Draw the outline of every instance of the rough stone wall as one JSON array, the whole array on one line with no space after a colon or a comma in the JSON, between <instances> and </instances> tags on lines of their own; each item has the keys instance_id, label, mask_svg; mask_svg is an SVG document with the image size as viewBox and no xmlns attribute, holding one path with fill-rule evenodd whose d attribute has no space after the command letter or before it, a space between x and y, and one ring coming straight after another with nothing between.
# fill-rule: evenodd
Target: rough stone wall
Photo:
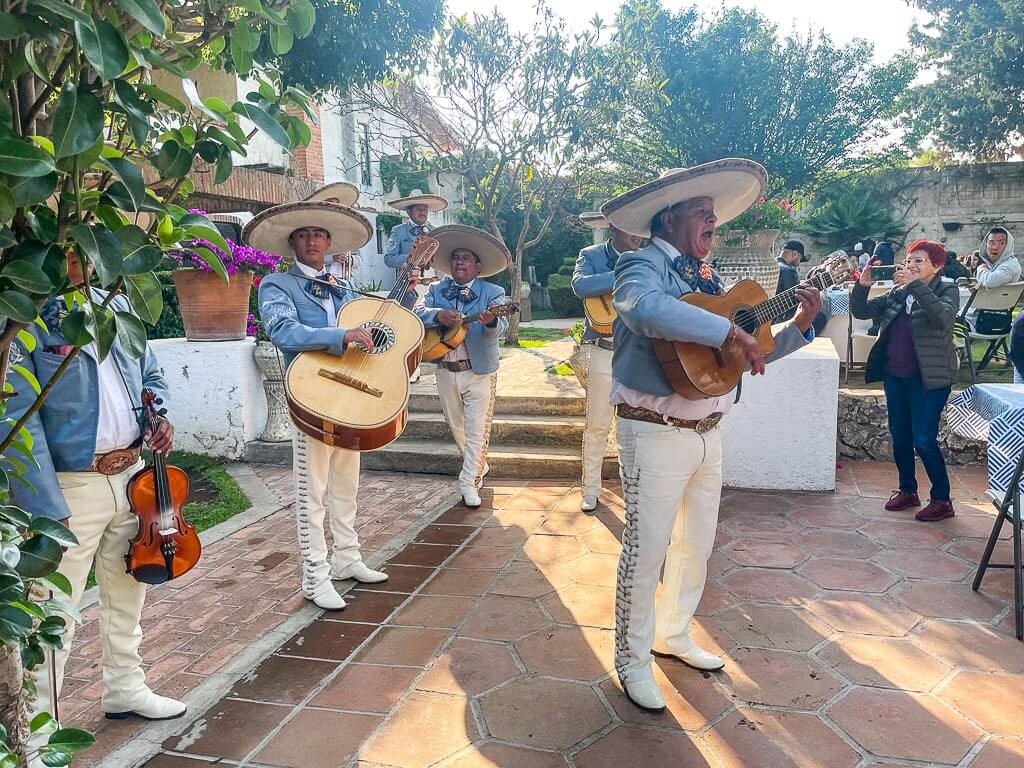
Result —
<instances>
[{"instance_id":1,"label":"rough stone wall","mask_svg":"<svg viewBox=\"0 0 1024 768\"><path fill-rule=\"evenodd\" d=\"M887 409L884 393L879 390L865 390L839 389L838 425L837 436L838 443L837 454L843 458L882 461L893 461L887 425ZM940 427L939 442L948 463L952 465L977 464L986 462L986 448L985 443L964 438L952 433L943 417Z\"/></svg>"}]
</instances>

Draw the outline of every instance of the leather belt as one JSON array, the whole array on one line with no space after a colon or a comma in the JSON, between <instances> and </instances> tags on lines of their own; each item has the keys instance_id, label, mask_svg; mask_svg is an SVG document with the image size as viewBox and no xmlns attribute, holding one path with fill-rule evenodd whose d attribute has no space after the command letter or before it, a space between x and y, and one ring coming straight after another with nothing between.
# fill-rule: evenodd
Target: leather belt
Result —
<instances>
[{"instance_id":1,"label":"leather belt","mask_svg":"<svg viewBox=\"0 0 1024 768\"><path fill-rule=\"evenodd\" d=\"M95 472L105 475L114 475L119 474L137 463L141 456L141 448L118 449L102 454L96 454L91 465L82 471L87 472Z\"/></svg>"},{"instance_id":2,"label":"leather belt","mask_svg":"<svg viewBox=\"0 0 1024 768\"><path fill-rule=\"evenodd\" d=\"M440 365L451 372L463 372L471 369L471 361L467 360L462 360L453 362L441 360Z\"/></svg>"},{"instance_id":3,"label":"leather belt","mask_svg":"<svg viewBox=\"0 0 1024 768\"><path fill-rule=\"evenodd\" d=\"M687 420L670 417L645 408L632 406L620 403L616 405L616 412L618 416L625 419L666 425L693 430L699 434L703 434L717 427L724 415L720 412L716 412L699 420Z\"/></svg>"},{"instance_id":4,"label":"leather belt","mask_svg":"<svg viewBox=\"0 0 1024 768\"><path fill-rule=\"evenodd\" d=\"M600 337L601 338L586 340L581 343L587 345L594 345L602 349L610 351L614 351L614 346L612 338Z\"/></svg>"}]
</instances>

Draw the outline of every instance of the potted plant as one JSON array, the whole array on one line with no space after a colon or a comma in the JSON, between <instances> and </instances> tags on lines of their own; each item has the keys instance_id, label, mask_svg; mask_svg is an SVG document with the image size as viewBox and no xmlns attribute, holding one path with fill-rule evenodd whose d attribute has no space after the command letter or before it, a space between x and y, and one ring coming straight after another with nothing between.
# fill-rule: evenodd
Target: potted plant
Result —
<instances>
[{"instance_id":1,"label":"potted plant","mask_svg":"<svg viewBox=\"0 0 1024 768\"><path fill-rule=\"evenodd\" d=\"M574 340L575 344L573 352L567 361L581 386L586 392L588 381L588 358L587 351L583 348L582 343L585 327L583 321L576 321L571 327L563 329L563 335L570 337Z\"/></svg>"},{"instance_id":2,"label":"potted plant","mask_svg":"<svg viewBox=\"0 0 1024 768\"><path fill-rule=\"evenodd\" d=\"M264 378L263 384L266 396L268 412L266 424L258 439L267 442L286 442L292 438L292 429L288 411L284 385L285 366L279 350L269 340L261 320L250 312L247 317L246 328L247 335L255 339L254 359L258 369Z\"/></svg>"},{"instance_id":3,"label":"potted plant","mask_svg":"<svg viewBox=\"0 0 1024 768\"><path fill-rule=\"evenodd\" d=\"M718 235L718 243L711 256L712 264L727 283L732 283L740 279L750 278L758 281L769 295L773 294L777 284L778 272L773 246L781 232L791 230L795 225L794 213L801 205L782 198L768 200L763 195L755 205L720 229Z\"/></svg>"}]
</instances>

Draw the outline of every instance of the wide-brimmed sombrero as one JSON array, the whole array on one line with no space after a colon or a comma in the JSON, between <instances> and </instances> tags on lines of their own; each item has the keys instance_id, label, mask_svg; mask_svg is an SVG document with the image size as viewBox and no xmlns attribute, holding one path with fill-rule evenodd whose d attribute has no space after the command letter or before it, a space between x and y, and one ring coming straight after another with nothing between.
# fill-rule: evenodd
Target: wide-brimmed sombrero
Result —
<instances>
[{"instance_id":1,"label":"wide-brimmed sombrero","mask_svg":"<svg viewBox=\"0 0 1024 768\"><path fill-rule=\"evenodd\" d=\"M601 212L610 223L619 229L639 237L651 237L650 224L655 215L661 211L686 200L699 197L713 198L717 224L721 225L739 216L760 198L767 184L767 173L761 165L751 160L736 158L726 158L690 168L668 170L659 178L628 191L610 200L601 207Z\"/></svg>"},{"instance_id":2,"label":"wide-brimmed sombrero","mask_svg":"<svg viewBox=\"0 0 1024 768\"><path fill-rule=\"evenodd\" d=\"M506 270L511 263L511 255L504 243L489 233L474 227L458 224L440 226L430 231L429 236L439 242L439 249L432 261L432 265L437 272L451 276L451 255L457 248L466 248L476 254L480 261L481 271L479 277L483 278L495 275Z\"/></svg>"},{"instance_id":3,"label":"wide-brimmed sombrero","mask_svg":"<svg viewBox=\"0 0 1024 768\"><path fill-rule=\"evenodd\" d=\"M357 250L367 243L372 235L373 229L368 219L360 213L346 206L323 201L317 202L298 202L282 204L260 212L245 227L242 233L242 241L251 247L285 256L291 256L293 252L287 237L298 228L315 227L328 231L331 236L331 252Z\"/></svg>"},{"instance_id":4,"label":"wide-brimmed sombrero","mask_svg":"<svg viewBox=\"0 0 1024 768\"><path fill-rule=\"evenodd\" d=\"M346 206L351 206L355 204L359 197L359 189L354 185L347 182L335 182L323 186L315 191L305 199L307 202L320 201L331 202Z\"/></svg>"},{"instance_id":5,"label":"wide-brimmed sombrero","mask_svg":"<svg viewBox=\"0 0 1024 768\"><path fill-rule=\"evenodd\" d=\"M592 229L600 229L607 228L608 223L604 216L598 211L588 211L580 214L579 219L584 225Z\"/></svg>"},{"instance_id":6,"label":"wide-brimmed sombrero","mask_svg":"<svg viewBox=\"0 0 1024 768\"><path fill-rule=\"evenodd\" d=\"M415 190L408 196L386 202L389 206L395 209L404 211L412 206L422 204L427 206L430 212L434 212L442 210L448 207L449 203L446 199L440 196L431 194L424 194L419 190Z\"/></svg>"}]
</instances>

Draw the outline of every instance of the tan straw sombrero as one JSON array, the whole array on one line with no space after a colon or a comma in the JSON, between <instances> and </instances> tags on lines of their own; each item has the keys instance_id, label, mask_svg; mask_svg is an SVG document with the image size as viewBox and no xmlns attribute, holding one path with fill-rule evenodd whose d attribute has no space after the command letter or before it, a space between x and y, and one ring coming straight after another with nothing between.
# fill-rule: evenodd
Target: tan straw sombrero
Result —
<instances>
[{"instance_id":1,"label":"tan straw sombrero","mask_svg":"<svg viewBox=\"0 0 1024 768\"><path fill-rule=\"evenodd\" d=\"M289 257L294 255L287 237L298 228L315 227L328 231L331 236L331 252L357 250L367 243L372 235L373 229L368 219L360 213L346 206L328 202L295 202L275 206L259 213L247 224L242 233L242 241L251 247Z\"/></svg>"},{"instance_id":2,"label":"tan straw sombrero","mask_svg":"<svg viewBox=\"0 0 1024 768\"><path fill-rule=\"evenodd\" d=\"M451 255L455 249L466 248L476 254L480 261L481 271L479 277L483 278L495 275L506 270L511 263L511 255L505 244L487 232L474 227L458 224L440 226L430 231L429 236L439 242L440 247L431 264L437 272L451 276Z\"/></svg>"},{"instance_id":3,"label":"tan straw sombrero","mask_svg":"<svg viewBox=\"0 0 1024 768\"><path fill-rule=\"evenodd\" d=\"M413 190L411 195L386 202L388 205L395 209L404 211L412 206L420 204L427 205L430 212L440 211L448 207L449 203L446 199L440 196L431 194L424 194L419 190Z\"/></svg>"},{"instance_id":4,"label":"tan straw sombrero","mask_svg":"<svg viewBox=\"0 0 1024 768\"><path fill-rule=\"evenodd\" d=\"M592 229L600 229L607 228L608 223L604 216L598 211L588 211L580 214L579 219L584 225Z\"/></svg>"},{"instance_id":5,"label":"tan straw sombrero","mask_svg":"<svg viewBox=\"0 0 1024 768\"><path fill-rule=\"evenodd\" d=\"M665 209L689 199L700 197L713 198L717 222L719 226L739 216L760 198L767 183L767 173L760 164L746 159L728 158L685 169L670 169L658 178L615 197L601 207L601 212L612 225L628 233L642 237L650 237L650 224L655 215Z\"/></svg>"},{"instance_id":6,"label":"tan straw sombrero","mask_svg":"<svg viewBox=\"0 0 1024 768\"><path fill-rule=\"evenodd\" d=\"M315 191L305 199L307 202L320 201L331 202L346 206L352 206L358 201L359 195L359 191L357 187L350 183L341 181L324 185Z\"/></svg>"}]
</instances>

